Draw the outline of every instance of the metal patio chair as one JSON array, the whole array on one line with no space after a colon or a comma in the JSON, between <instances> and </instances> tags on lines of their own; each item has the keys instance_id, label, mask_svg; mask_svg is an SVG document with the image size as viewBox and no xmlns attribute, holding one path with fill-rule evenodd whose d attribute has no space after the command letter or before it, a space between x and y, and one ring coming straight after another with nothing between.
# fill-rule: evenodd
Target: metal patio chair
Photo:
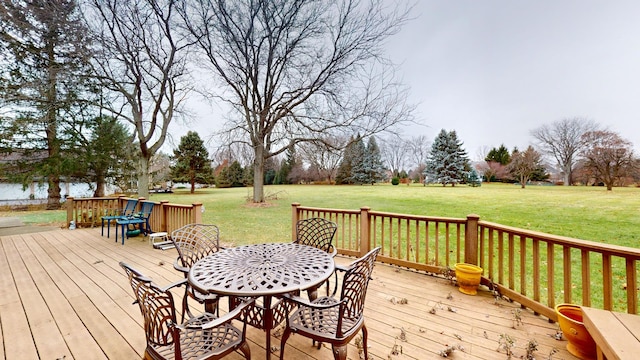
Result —
<instances>
[{"instance_id":1,"label":"metal patio chair","mask_svg":"<svg viewBox=\"0 0 640 360\"><path fill-rule=\"evenodd\" d=\"M170 359L180 360L185 359L220 359L235 351L241 352L246 359L250 359L250 349L245 338L246 324L240 330L232 324L233 320L243 316L246 308L252 304L252 300L244 303L223 316L218 318L213 314L207 312L191 318L181 324L177 323L175 306L171 289L186 284L186 279L163 288L159 287L138 271L125 263L120 262L120 266L125 270L144 319L144 326L147 345L144 358L153 360Z\"/></svg>"},{"instance_id":2,"label":"metal patio chair","mask_svg":"<svg viewBox=\"0 0 640 360\"><path fill-rule=\"evenodd\" d=\"M170 238L178 253L178 256L174 263L174 268L183 273L186 280L190 269L197 261L220 250L219 241L219 230L216 225L206 224L188 224L173 231ZM218 313L219 294L205 294L195 289L187 284L184 300L184 306L188 311L187 299L191 298L204 305L205 311L216 314Z\"/></svg>"},{"instance_id":3,"label":"metal patio chair","mask_svg":"<svg viewBox=\"0 0 640 360\"><path fill-rule=\"evenodd\" d=\"M293 243L298 243L318 248L329 253L334 257L337 255L337 250L332 244L337 228L337 224L327 219L317 217L300 220L296 224L296 239ZM307 289L309 298L313 300L317 297L317 291L318 287ZM337 290L337 274L334 273L335 286L334 287L334 294ZM329 295L329 279L326 283L327 288L326 295Z\"/></svg>"},{"instance_id":4,"label":"metal patio chair","mask_svg":"<svg viewBox=\"0 0 640 360\"><path fill-rule=\"evenodd\" d=\"M336 270L344 272L340 296L324 296L311 301L292 295L285 295L286 299L295 303L299 307L294 313L287 317L287 324L281 339L280 360L284 359L285 344L292 332L309 338L318 343L318 350L322 342L331 343L335 360L347 360L347 345L362 329L362 348L364 352L364 359L368 360L367 345L367 332L363 314L367 289L376 258L381 247L377 247L345 267L336 266Z\"/></svg>"}]
</instances>

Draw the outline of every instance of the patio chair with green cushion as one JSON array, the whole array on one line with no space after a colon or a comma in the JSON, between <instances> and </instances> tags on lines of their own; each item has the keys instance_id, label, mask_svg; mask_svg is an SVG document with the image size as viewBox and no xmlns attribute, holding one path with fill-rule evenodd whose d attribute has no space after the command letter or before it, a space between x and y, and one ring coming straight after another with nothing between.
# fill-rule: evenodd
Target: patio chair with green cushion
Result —
<instances>
[{"instance_id":1,"label":"patio chair with green cushion","mask_svg":"<svg viewBox=\"0 0 640 360\"><path fill-rule=\"evenodd\" d=\"M141 210L129 216L117 219L116 220L116 224L121 226L122 240L122 245L124 245L125 235L128 239L133 233L137 234L141 233L145 235L152 233L149 219L154 207L154 203L145 201L146 202L142 202ZM118 240L117 226L116 228L116 243ZM125 234L125 228L127 230Z\"/></svg>"},{"instance_id":2,"label":"patio chair with green cushion","mask_svg":"<svg viewBox=\"0 0 640 360\"><path fill-rule=\"evenodd\" d=\"M318 342L318 350L322 342L331 343L335 360L347 360L347 344L362 330L362 348L364 352L364 359L368 360L367 345L367 330L365 325L363 313L367 289L377 255L380 250L379 246L345 267L336 266L336 270L344 272L340 296L324 296L311 301L292 295L285 295L286 299L298 305L298 309L294 313L287 317L287 324L281 339L280 360L284 359L285 344L292 332L298 334Z\"/></svg>"},{"instance_id":3,"label":"patio chair with green cushion","mask_svg":"<svg viewBox=\"0 0 640 360\"><path fill-rule=\"evenodd\" d=\"M174 263L174 268L183 273L186 280L190 269L197 261L220 250L219 241L219 230L216 225L208 224L187 224L180 228L173 231L170 238L178 253L178 256ZM215 294L203 294L187 284L186 289L186 294L183 300L185 302L184 307L189 309L186 303L189 297L204 305L205 311L217 314L219 295Z\"/></svg>"},{"instance_id":4,"label":"patio chair with green cushion","mask_svg":"<svg viewBox=\"0 0 640 360\"><path fill-rule=\"evenodd\" d=\"M171 289L186 284L186 279L162 288L158 286L138 271L125 263L120 262L120 266L124 269L127 275L143 317L146 340L145 359L159 360L164 359L200 359L204 360L213 359L220 359L238 350L246 359L250 359L250 349L246 340L246 325L243 321L242 329L235 327L232 322L241 318L253 300L243 303L238 307L221 317L217 317L213 314L205 312L180 324L177 321L175 305Z\"/></svg>"},{"instance_id":5,"label":"patio chair with green cushion","mask_svg":"<svg viewBox=\"0 0 640 360\"><path fill-rule=\"evenodd\" d=\"M332 242L337 229L337 224L327 219L317 217L300 220L296 223L296 240L293 242L318 248L329 253L334 257L337 255L337 249L333 246ZM316 299L318 286L306 290L311 300ZM334 271L335 286L334 287L334 294L337 290L337 275ZM326 284L327 288L326 295L329 295L329 280L327 279Z\"/></svg>"},{"instance_id":6,"label":"patio chair with green cushion","mask_svg":"<svg viewBox=\"0 0 640 360\"><path fill-rule=\"evenodd\" d=\"M101 225L102 227L101 232L101 236L105 235L104 234L104 230L105 220L107 223L107 230L108 238L110 235L110 225L111 221L128 217L128 216L132 216L136 208L138 203L138 199L127 199L124 209L119 209L116 214L106 215L101 217Z\"/></svg>"}]
</instances>

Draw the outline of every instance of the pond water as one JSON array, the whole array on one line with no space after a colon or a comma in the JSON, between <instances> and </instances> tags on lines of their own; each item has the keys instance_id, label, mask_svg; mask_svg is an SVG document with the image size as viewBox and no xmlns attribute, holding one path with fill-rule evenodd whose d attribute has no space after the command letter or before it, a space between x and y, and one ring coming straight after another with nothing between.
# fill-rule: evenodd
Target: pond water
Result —
<instances>
[{"instance_id":1,"label":"pond water","mask_svg":"<svg viewBox=\"0 0 640 360\"><path fill-rule=\"evenodd\" d=\"M41 185L37 183L33 183L24 190L21 184L5 183L0 183L0 201L5 202L18 202L32 199L37 200L42 199L46 199L48 195L47 193L48 187L46 183ZM60 183L62 201L68 196L77 197L89 197L93 196L95 183L90 186L86 183ZM113 193L114 189L108 185L104 193Z\"/></svg>"}]
</instances>

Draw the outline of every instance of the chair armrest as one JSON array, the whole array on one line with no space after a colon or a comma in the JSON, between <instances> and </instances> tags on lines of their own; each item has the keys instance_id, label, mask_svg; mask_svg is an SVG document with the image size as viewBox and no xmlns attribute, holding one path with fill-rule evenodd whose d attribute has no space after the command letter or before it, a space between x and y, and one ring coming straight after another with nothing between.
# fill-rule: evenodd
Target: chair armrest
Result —
<instances>
[{"instance_id":1,"label":"chair armrest","mask_svg":"<svg viewBox=\"0 0 640 360\"><path fill-rule=\"evenodd\" d=\"M181 265L180 263L180 259L178 256L174 262L173 266L175 270L179 271L187 275L190 269Z\"/></svg>"},{"instance_id":2,"label":"chair armrest","mask_svg":"<svg viewBox=\"0 0 640 360\"><path fill-rule=\"evenodd\" d=\"M337 248L332 245L331 246L331 254L330 252L331 256L331 257L335 257L337 254Z\"/></svg>"},{"instance_id":3,"label":"chair armrest","mask_svg":"<svg viewBox=\"0 0 640 360\"><path fill-rule=\"evenodd\" d=\"M187 279L185 278L170 284L164 287L160 288L162 291L166 291L172 289L172 288L181 286L186 284L187 283Z\"/></svg>"},{"instance_id":4,"label":"chair armrest","mask_svg":"<svg viewBox=\"0 0 640 360\"><path fill-rule=\"evenodd\" d=\"M340 305L344 300L337 301L331 304L323 304L309 301L309 300L301 297L289 294L285 294L281 296L289 301L291 301L303 306L312 308L321 309L325 309L335 307Z\"/></svg>"},{"instance_id":5,"label":"chair armrest","mask_svg":"<svg viewBox=\"0 0 640 360\"><path fill-rule=\"evenodd\" d=\"M178 327L182 329L202 329L204 330L218 327L232 320L237 318L244 310L255 303L255 299L253 298L243 302L238 306L231 311L220 317L204 324L198 325L186 325L188 326L179 325Z\"/></svg>"},{"instance_id":6,"label":"chair armrest","mask_svg":"<svg viewBox=\"0 0 640 360\"><path fill-rule=\"evenodd\" d=\"M347 272L350 268L350 266L337 265L336 263L335 267L335 271L340 271Z\"/></svg>"}]
</instances>

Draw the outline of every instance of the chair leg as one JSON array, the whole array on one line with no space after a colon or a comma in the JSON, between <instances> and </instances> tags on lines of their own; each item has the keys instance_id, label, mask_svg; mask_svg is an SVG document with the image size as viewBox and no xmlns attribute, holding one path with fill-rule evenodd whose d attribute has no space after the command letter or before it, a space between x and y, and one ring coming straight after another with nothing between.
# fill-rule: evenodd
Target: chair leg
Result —
<instances>
[{"instance_id":1,"label":"chair leg","mask_svg":"<svg viewBox=\"0 0 640 360\"><path fill-rule=\"evenodd\" d=\"M282 360L284 359L284 351L286 342L291 333L291 331L289 327L286 327L282 335L281 340L280 355L279 359ZM270 351L270 349L267 349L267 351Z\"/></svg>"},{"instance_id":2,"label":"chair leg","mask_svg":"<svg viewBox=\"0 0 640 360\"><path fill-rule=\"evenodd\" d=\"M368 346L367 342L368 336L368 331L365 324L363 322L362 329L362 337L363 335L362 341L364 356L364 360L368 360Z\"/></svg>"},{"instance_id":3,"label":"chair leg","mask_svg":"<svg viewBox=\"0 0 640 360\"><path fill-rule=\"evenodd\" d=\"M333 344L332 347L333 354L334 356L334 360L346 360L347 358L347 345L345 344L341 345L337 345Z\"/></svg>"},{"instance_id":4,"label":"chair leg","mask_svg":"<svg viewBox=\"0 0 640 360\"><path fill-rule=\"evenodd\" d=\"M310 301L313 301L317 299L318 295L318 287L315 287L307 289L307 294Z\"/></svg>"},{"instance_id":5,"label":"chair leg","mask_svg":"<svg viewBox=\"0 0 640 360\"><path fill-rule=\"evenodd\" d=\"M219 311L218 300L205 300L204 305L205 311L215 315L219 317Z\"/></svg>"},{"instance_id":6,"label":"chair leg","mask_svg":"<svg viewBox=\"0 0 640 360\"><path fill-rule=\"evenodd\" d=\"M246 341L240 346L241 347L237 350L240 350L242 353L245 359L250 360L251 358L250 348L249 347Z\"/></svg>"}]
</instances>

